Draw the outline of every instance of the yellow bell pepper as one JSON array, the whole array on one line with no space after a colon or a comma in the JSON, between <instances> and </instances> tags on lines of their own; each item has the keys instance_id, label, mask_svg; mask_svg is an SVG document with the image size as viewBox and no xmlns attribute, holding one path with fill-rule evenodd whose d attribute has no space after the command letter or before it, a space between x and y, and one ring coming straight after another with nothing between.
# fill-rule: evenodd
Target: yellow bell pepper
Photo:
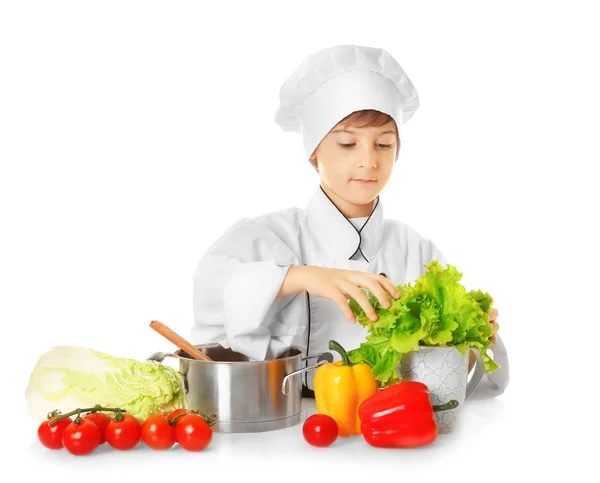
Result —
<instances>
[{"instance_id":1,"label":"yellow bell pepper","mask_svg":"<svg viewBox=\"0 0 600 483\"><path fill-rule=\"evenodd\" d=\"M337 351L343 359L334 363L328 363L319 367L315 373L314 388L317 412L331 416L337 422L339 436L361 435L358 409L361 403L379 390L379 383L375 378L369 365L363 363L355 364L351 363L346 352L338 342L331 340L329 344L329 349Z\"/></svg>"}]
</instances>

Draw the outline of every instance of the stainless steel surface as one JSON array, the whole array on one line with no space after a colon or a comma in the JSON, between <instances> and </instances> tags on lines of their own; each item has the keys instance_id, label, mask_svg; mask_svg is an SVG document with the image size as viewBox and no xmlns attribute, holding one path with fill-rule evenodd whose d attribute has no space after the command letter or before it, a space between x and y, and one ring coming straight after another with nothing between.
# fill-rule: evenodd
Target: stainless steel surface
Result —
<instances>
[{"instance_id":1,"label":"stainless steel surface","mask_svg":"<svg viewBox=\"0 0 600 483\"><path fill-rule=\"evenodd\" d=\"M266 421L252 422L240 422L230 423L219 421L213 426L213 430L223 433L246 433L263 432L288 428L300 423L301 419L301 412L299 412L292 416L280 419ZM214 428L218 425L218 429Z\"/></svg>"},{"instance_id":2,"label":"stainless steel surface","mask_svg":"<svg viewBox=\"0 0 600 483\"><path fill-rule=\"evenodd\" d=\"M274 359L263 361L250 360L248 357L216 344L194 346L213 360L207 361L193 359L181 349L171 354L157 352L147 359L161 362L166 356L178 358L179 370L183 377L186 387L186 401L189 409L196 409L208 414L215 413L219 418L212 430L219 432L259 432L280 429L292 426L300 422L302 405L302 385L301 378L286 379L287 376L299 371L306 360L317 358L321 364L334 359L330 352L303 358L301 348L291 346ZM285 394L282 390L285 378L288 387Z\"/></svg>"},{"instance_id":3,"label":"stainless steel surface","mask_svg":"<svg viewBox=\"0 0 600 483\"><path fill-rule=\"evenodd\" d=\"M284 377L282 384L282 391L285 395L289 394L289 387L288 383L289 379L296 375L298 375L308 371L316 369L324 364L330 363L330 361L324 359L319 361L315 366L311 366L304 368L298 370L291 373Z\"/></svg>"}]
</instances>

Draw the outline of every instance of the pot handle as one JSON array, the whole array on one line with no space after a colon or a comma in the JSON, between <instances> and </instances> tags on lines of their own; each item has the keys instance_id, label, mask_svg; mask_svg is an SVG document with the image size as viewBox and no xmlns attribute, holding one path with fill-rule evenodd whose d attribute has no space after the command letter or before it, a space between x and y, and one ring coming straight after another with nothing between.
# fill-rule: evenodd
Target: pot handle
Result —
<instances>
[{"instance_id":1,"label":"pot handle","mask_svg":"<svg viewBox=\"0 0 600 483\"><path fill-rule=\"evenodd\" d=\"M179 358L176 355L171 353L155 352L148 357L145 361L149 361L160 364L167 357ZM181 376L183 380L183 384L186 395L189 391L189 386L187 378L184 374L179 371L177 371Z\"/></svg>"},{"instance_id":2,"label":"pot handle","mask_svg":"<svg viewBox=\"0 0 600 483\"><path fill-rule=\"evenodd\" d=\"M145 360L160 363L167 357L174 357L174 358L178 357L171 353L157 352L156 352L152 354Z\"/></svg>"},{"instance_id":3,"label":"pot handle","mask_svg":"<svg viewBox=\"0 0 600 483\"><path fill-rule=\"evenodd\" d=\"M308 360L318 358L317 363L318 363L322 360L326 360L329 362L333 362L333 355L329 352L325 352L313 355L304 357L303 357L300 362L304 362Z\"/></svg>"},{"instance_id":4,"label":"pot handle","mask_svg":"<svg viewBox=\"0 0 600 483\"><path fill-rule=\"evenodd\" d=\"M282 392L285 396L290 394L289 388L288 379L296 375L301 374L310 370L316 369L323 365L331 362L326 359L324 359L319 361L316 365L297 370L291 373L284 377L282 385Z\"/></svg>"}]
</instances>

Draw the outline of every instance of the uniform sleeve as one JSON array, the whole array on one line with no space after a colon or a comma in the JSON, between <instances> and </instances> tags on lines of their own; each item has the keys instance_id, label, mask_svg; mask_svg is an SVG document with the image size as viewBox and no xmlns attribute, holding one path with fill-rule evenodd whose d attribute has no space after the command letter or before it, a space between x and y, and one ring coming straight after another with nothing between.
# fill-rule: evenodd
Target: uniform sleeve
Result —
<instances>
[{"instance_id":1,"label":"uniform sleeve","mask_svg":"<svg viewBox=\"0 0 600 483\"><path fill-rule=\"evenodd\" d=\"M427 272L426 265L434 260L437 260L440 265L445 269L447 265L447 260L446 258L432 241L419 235L418 238L419 247L420 251L419 268L418 276L422 276Z\"/></svg>"},{"instance_id":2,"label":"uniform sleeve","mask_svg":"<svg viewBox=\"0 0 600 483\"><path fill-rule=\"evenodd\" d=\"M498 332L496 336L496 343L492 349L493 360L501 367L495 371L490 373L485 373L471 397L482 398L491 398L501 395L505 390L509 382L509 363L506 348ZM437 260L445 269L447 266L447 261L445 257L433 242L425 239L423 252L425 256L424 264L432 260ZM423 269L423 274L426 270L427 269Z\"/></svg>"},{"instance_id":3,"label":"uniform sleeve","mask_svg":"<svg viewBox=\"0 0 600 483\"><path fill-rule=\"evenodd\" d=\"M263 223L253 219L243 219L234 225L208 249L199 262L193 280L194 291L193 295L194 321L192 335L197 344L218 342L222 345L256 360L265 360L271 339L270 325L274 318L292 299L296 294L280 298L276 297L290 267L299 264L299 259L288 245Z\"/></svg>"},{"instance_id":4,"label":"uniform sleeve","mask_svg":"<svg viewBox=\"0 0 600 483\"><path fill-rule=\"evenodd\" d=\"M433 260L437 260L439 264L445 268L447 267L447 261L445 257L434 243L430 241L428 241L429 261Z\"/></svg>"}]
</instances>

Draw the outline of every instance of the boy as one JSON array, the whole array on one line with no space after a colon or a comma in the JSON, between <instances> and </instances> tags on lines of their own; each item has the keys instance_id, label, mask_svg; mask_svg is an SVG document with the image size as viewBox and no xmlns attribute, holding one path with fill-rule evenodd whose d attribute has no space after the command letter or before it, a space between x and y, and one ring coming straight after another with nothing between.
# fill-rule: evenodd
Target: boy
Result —
<instances>
[{"instance_id":1,"label":"boy","mask_svg":"<svg viewBox=\"0 0 600 483\"><path fill-rule=\"evenodd\" d=\"M215 342L257 360L269 359L291 345L302 347L306 356L316 356L328 350L329 339L336 339L347 351L356 348L365 340L368 330L356 322L347 300L354 297L373 321L378 317L360 288L369 289L385 307L389 306L388 295L398 298L395 286L413 281L425 272L424 265L435 259L446 266L445 258L433 243L402 222L384 219L380 194L390 178L394 164L398 158L402 135L402 125L411 118L419 104L416 90L400 66L385 50L352 45L343 45L321 50L306 58L280 89L280 105L274 119L285 131L301 132L306 155L319 175L319 184L305 209L294 207L237 222L210 247L199 263L194 278L194 300L195 322L191 333L198 344ZM501 346L494 358L502 368L484 376L480 384L495 395L502 393L508 382L508 364L503 346L494 332L493 340ZM314 370L303 374L304 395L312 395ZM499 326L493 321L495 332Z\"/></svg>"}]
</instances>

